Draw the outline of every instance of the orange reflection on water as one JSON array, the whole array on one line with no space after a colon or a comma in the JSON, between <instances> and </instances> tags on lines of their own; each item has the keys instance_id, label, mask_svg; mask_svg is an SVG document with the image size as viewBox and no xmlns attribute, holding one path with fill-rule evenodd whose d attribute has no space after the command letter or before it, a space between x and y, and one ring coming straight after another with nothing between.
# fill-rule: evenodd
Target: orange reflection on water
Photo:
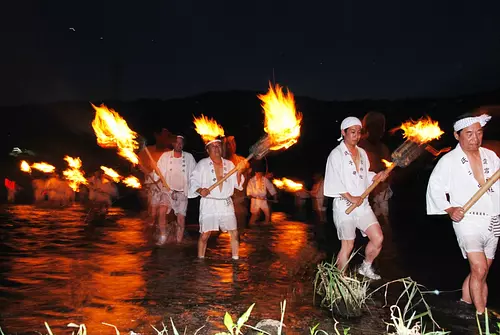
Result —
<instances>
[{"instance_id":1,"label":"orange reflection on water","mask_svg":"<svg viewBox=\"0 0 500 335\"><path fill-rule=\"evenodd\" d=\"M276 238L276 243L273 244L273 248L276 253L285 255L292 259L297 259L301 251L308 241L307 226L304 224L300 225L295 222L293 222L282 220L283 213L273 213L272 222L280 222L280 224L275 226L277 231Z\"/></svg>"},{"instance_id":2,"label":"orange reflection on water","mask_svg":"<svg viewBox=\"0 0 500 335\"><path fill-rule=\"evenodd\" d=\"M44 209L27 206L15 206L10 209L16 231L15 244L9 246L12 252L19 256L10 258L9 269L2 277L10 284L0 299L0 304L9 304L9 296L18 297L15 305L9 306L9 326L22 328L28 331L43 330L43 320L47 320L53 331L64 330L69 322L84 323L91 333L114 334L114 329L101 323L104 322L117 325L121 332L131 328L138 332L148 322L155 322L158 318L150 316L148 312L141 304L146 293L146 283L143 272L144 259L149 256L150 251L140 252L132 250L145 242L138 225L143 225L140 220L132 218L120 219L124 214L122 210L112 209L110 216L116 218L116 226L88 231L89 227L82 223L85 211Z\"/></svg>"}]
</instances>

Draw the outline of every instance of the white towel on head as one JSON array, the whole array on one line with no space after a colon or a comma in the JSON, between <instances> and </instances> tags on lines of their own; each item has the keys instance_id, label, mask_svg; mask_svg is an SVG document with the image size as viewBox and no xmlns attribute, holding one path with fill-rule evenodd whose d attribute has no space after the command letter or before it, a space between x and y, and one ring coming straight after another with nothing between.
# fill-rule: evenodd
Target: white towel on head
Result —
<instances>
[{"instance_id":1,"label":"white towel on head","mask_svg":"<svg viewBox=\"0 0 500 335\"><path fill-rule=\"evenodd\" d=\"M486 114L482 114L482 115L474 117L470 117L464 118L454 123L454 131L456 132L461 130L475 123L480 123L481 127L484 127L487 123L492 117Z\"/></svg>"},{"instance_id":2,"label":"white towel on head","mask_svg":"<svg viewBox=\"0 0 500 335\"><path fill-rule=\"evenodd\" d=\"M344 130L352 126L358 125L362 127L362 123L358 118L350 116L344 119L341 124L341 130ZM341 136L338 140L338 141L342 141L343 138L342 135Z\"/></svg>"}]
</instances>

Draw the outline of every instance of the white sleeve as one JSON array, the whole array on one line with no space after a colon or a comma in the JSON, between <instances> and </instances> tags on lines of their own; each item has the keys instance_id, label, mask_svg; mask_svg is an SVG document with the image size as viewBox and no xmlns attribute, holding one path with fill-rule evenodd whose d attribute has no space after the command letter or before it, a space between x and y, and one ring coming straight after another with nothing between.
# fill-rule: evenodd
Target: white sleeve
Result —
<instances>
[{"instance_id":1,"label":"white sleeve","mask_svg":"<svg viewBox=\"0 0 500 335\"><path fill-rule=\"evenodd\" d=\"M444 155L444 157L440 159L433 170L429 179L426 194L426 199L427 215L437 215L446 214L445 209L448 209L451 205L447 198L447 192L449 194L451 178L451 165Z\"/></svg>"},{"instance_id":2,"label":"white sleeve","mask_svg":"<svg viewBox=\"0 0 500 335\"><path fill-rule=\"evenodd\" d=\"M158 169L163 176L164 177L166 178L168 168L167 164L168 165L167 153L165 153L161 155L157 163L157 165Z\"/></svg>"},{"instance_id":3,"label":"white sleeve","mask_svg":"<svg viewBox=\"0 0 500 335\"><path fill-rule=\"evenodd\" d=\"M193 156L194 155L189 154L188 157L187 168L188 166L188 176L191 175L191 174L194 169L196 165L196 161Z\"/></svg>"},{"instance_id":4,"label":"white sleeve","mask_svg":"<svg viewBox=\"0 0 500 335\"><path fill-rule=\"evenodd\" d=\"M266 187L269 192L272 196L274 196L278 193L277 192L274 186L270 180L266 178Z\"/></svg>"},{"instance_id":5,"label":"white sleeve","mask_svg":"<svg viewBox=\"0 0 500 335\"><path fill-rule=\"evenodd\" d=\"M253 196L254 194L253 179L250 179L247 185L246 191L246 195L249 196Z\"/></svg>"},{"instance_id":6,"label":"white sleeve","mask_svg":"<svg viewBox=\"0 0 500 335\"><path fill-rule=\"evenodd\" d=\"M189 179L190 177L190 187L189 191L188 198L195 198L200 195L196 192L197 189L201 187L202 181L202 162L199 162L195 167L191 173Z\"/></svg>"},{"instance_id":7,"label":"white sleeve","mask_svg":"<svg viewBox=\"0 0 500 335\"><path fill-rule=\"evenodd\" d=\"M337 150L333 150L328 157L325 171L324 186L324 196L331 197L339 197L341 193L346 193L348 192L343 182L342 177L342 163L341 158Z\"/></svg>"}]
</instances>

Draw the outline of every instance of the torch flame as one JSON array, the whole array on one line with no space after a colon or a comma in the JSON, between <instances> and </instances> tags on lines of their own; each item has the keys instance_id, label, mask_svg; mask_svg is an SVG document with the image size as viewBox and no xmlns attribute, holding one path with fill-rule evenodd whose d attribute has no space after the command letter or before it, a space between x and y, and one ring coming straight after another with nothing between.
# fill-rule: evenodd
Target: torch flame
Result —
<instances>
[{"instance_id":1,"label":"torch flame","mask_svg":"<svg viewBox=\"0 0 500 335\"><path fill-rule=\"evenodd\" d=\"M81 184L87 184L87 180L84 176L84 174L80 169L82 165L80 158L73 158L69 156L65 156L64 160L68 163L69 168L62 172L69 185L76 193L78 191Z\"/></svg>"},{"instance_id":2,"label":"torch flame","mask_svg":"<svg viewBox=\"0 0 500 335\"><path fill-rule=\"evenodd\" d=\"M138 179L134 176L129 176L122 180L123 183L128 187L140 189L142 187Z\"/></svg>"},{"instance_id":3,"label":"torch flame","mask_svg":"<svg viewBox=\"0 0 500 335\"><path fill-rule=\"evenodd\" d=\"M302 114L296 111L294 97L290 91L284 94L281 86L277 84L274 90L270 82L269 90L267 94L257 96L262 101L262 105L265 115L264 130L270 137L272 145L269 149L274 150L287 149L298 141L300 134L300 130L302 118Z\"/></svg>"},{"instance_id":4,"label":"torch flame","mask_svg":"<svg viewBox=\"0 0 500 335\"><path fill-rule=\"evenodd\" d=\"M31 168L29 164L27 162L23 160L22 162L21 160L21 164L20 167L21 171L29 173L31 173Z\"/></svg>"},{"instance_id":5,"label":"torch flame","mask_svg":"<svg viewBox=\"0 0 500 335\"><path fill-rule=\"evenodd\" d=\"M96 135L98 144L102 147L108 148L113 147L117 147L119 155L125 158L135 165L139 162L138 158L134 151L140 147L137 141L136 142L137 134L128 127L127 123L117 112L112 109L108 109L103 103L99 108L92 104L91 104L96 112L95 118L92 122L92 126Z\"/></svg>"},{"instance_id":6,"label":"torch flame","mask_svg":"<svg viewBox=\"0 0 500 335\"><path fill-rule=\"evenodd\" d=\"M403 130L404 134L403 136L408 139L421 144L440 138L444 133L440 128L437 121L433 121L429 116L420 119L416 122L412 120L405 122L400 126L391 130L392 133L400 129Z\"/></svg>"},{"instance_id":7,"label":"torch flame","mask_svg":"<svg viewBox=\"0 0 500 335\"><path fill-rule=\"evenodd\" d=\"M101 166L100 168L102 169L105 174L111 178L114 182L118 183L122 177L121 175L120 175L114 170L105 166Z\"/></svg>"},{"instance_id":8,"label":"torch flame","mask_svg":"<svg viewBox=\"0 0 500 335\"><path fill-rule=\"evenodd\" d=\"M273 184L280 189L283 189L287 191L294 192L298 191L302 189L303 189L303 185L287 178L282 178L281 180L277 179L273 179Z\"/></svg>"},{"instance_id":9,"label":"torch flame","mask_svg":"<svg viewBox=\"0 0 500 335\"><path fill-rule=\"evenodd\" d=\"M213 140L219 136L224 136L224 130L214 119L210 119L202 114L200 118L194 118L194 123L196 127L195 130L202 138L205 143Z\"/></svg>"},{"instance_id":10,"label":"torch flame","mask_svg":"<svg viewBox=\"0 0 500 335\"><path fill-rule=\"evenodd\" d=\"M31 165L31 168L38 170L45 173L51 173L55 171L55 167L45 162L41 162L39 163L35 163Z\"/></svg>"},{"instance_id":11,"label":"torch flame","mask_svg":"<svg viewBox=\"0 0 500 335\"><path fill-rule=\"evenodd\" d=\"M55 167L45 162L42 162L34 163L30 166L25 160L23 160L20 167L21 171L29 173L31 173L33 168L34 169L35 169L45 173L51 173L55 171Z\"/></svg>"},{"instance_id":12,"label":"torch flame","mask_svg":"<svg viewBox=\"0 0 500 335\"><path fill-rule=\"evenodd\" d=\"M395 164L392 162L390 162L384 159L380 160L383 162L387 169L388 168L389 168L393 166Z\"/></svg>"}]
</instances>

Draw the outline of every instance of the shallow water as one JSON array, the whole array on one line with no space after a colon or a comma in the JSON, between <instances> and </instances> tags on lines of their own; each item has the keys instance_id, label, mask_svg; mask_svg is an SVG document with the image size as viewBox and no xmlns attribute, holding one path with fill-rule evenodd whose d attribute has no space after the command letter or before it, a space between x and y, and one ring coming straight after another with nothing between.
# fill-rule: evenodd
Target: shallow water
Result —
<instances>
[{"instance_id":1,"label":"shallow water","mask_svg":"<svg viewBox=\"0 0 500 335\"><path fill-rule=\"evenodd\" d=\"M159 248L155 247L148 229L137 213L115 208L111 210L107 221L101 225L88 225L83 222L86 214L83 208L76 206L63 210L44 209L28 205L15 205L2 208L0 232L2 251L0 258L0 325L6 333L45 332L44 321L48 322L55 333L62 333L68 323L85 324L91 333L113 334L113 329L101 323L115 324L121 330L152 334L151 324L158 328L172 317L180 331L188 326L188 333L193 333L197 327L205 326L201 333L212 333L223 328L223 315L228 310L235 318L256 302L249 324L254 324L264 318L280 319L280 301L287 300L285 323L290 333L307 333L309 327L320 321L327 328L333 326L329 313L312 305L312 271L317 262L337 250L338 244L331 224L313 225L293 220L281 211L273 213L273 225L257 225L247 230L241 240L239 261L232 262L228 235L222 233L212 237L208 245L206 261L196 260L197 225L188 225L186 241L181 246L169 245ZM457 253L458 249L444 227L437 237L418 233L419 229L410 229L406 226L385 224L386 244L377 264L385 280L409 276L422 283L431 285L429 289L459 289L466 268ZM459 331L470 327L471 321L454 320L458 293L448 293L434 303L448 329L453 323ZM352 334L379 334L384 325L380 315L361 321L350 321ZM401 204L393 213L397 217L404 208ZM490 291L495 295L499 291L494 288ZM387 318L387 308L381 312ZM491 278L499 278L496 271Z\"/></svg>"}]
</instances>

